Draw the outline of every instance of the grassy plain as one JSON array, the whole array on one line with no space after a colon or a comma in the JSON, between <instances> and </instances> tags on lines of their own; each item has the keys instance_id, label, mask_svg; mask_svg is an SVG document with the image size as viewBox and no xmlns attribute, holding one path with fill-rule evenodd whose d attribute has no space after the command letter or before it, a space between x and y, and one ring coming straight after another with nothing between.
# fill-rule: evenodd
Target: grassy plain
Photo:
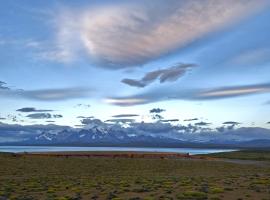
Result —
<instances>
[{"instance_id":1,"label":"grassy plain","mask_svg":"<svg viewBox=\"0 0 270 200\"><path fill-rule=\"evenodd\" d=\"M214 158L220 158L233 159L248 160L265 161L270 161L270 150L240 150L242 151L228 152L218 153L214 153L207 156L210 156Z\"/></svg>"},{"instance_id":2,"label":"grassy plain","mask_svg":"<svg viewBox=\"0 0 270 200\"><path fill-rule=\"evenodd\" d=\"M257 200L270 200L270 165L252 165L231 163L219 161L188 159L169 159L147 158L109 158L65 157L27 156L15 157L9 154L0 154L0 200L30 200L34 199L49 200L77 200L81 199L98 200L173 200L201 200L208 199L213 200L226 199L245 200L243 199Z\"/></svg>"}]
</instances>

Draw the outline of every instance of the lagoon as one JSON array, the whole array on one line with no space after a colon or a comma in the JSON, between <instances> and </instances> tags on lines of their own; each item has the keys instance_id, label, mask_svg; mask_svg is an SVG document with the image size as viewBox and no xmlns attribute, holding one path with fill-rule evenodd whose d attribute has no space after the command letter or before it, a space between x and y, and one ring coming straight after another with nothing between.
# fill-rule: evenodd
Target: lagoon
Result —
<instances>
[{"instance_id":1,"label":"lagoon","mask_svg":"<svg viewBox=\"0 0 270 200\"><path fill-rule=\"evenodd\" d=\"M110 151L130 152L128 151L135 152L144 152L175 153L189 153L190 155L215 153L224 152L236 151L236 149L223 149L201 148L162 148L154 147L156 148L150 147L79 147L47 146L0 146L0 152L8 152L17 153L30 152L28 153L35 152L72 152L89 151L112 152Z\"/></svg>"}]
</instances>

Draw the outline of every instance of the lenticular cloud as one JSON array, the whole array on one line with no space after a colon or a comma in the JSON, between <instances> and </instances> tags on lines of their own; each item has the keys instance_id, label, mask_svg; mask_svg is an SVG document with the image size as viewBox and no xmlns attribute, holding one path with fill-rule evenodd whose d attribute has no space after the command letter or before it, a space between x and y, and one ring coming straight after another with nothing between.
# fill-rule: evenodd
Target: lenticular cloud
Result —
<instances>
[{"instance_id":1,"label":"lenticular cloud","mask_svg":"<svg viewBox=\"0 0 270 200\"><path fill-rule=\"evenodd\" d=\"M85 10L78 16L69 15L76 23L77 34L67 34L70 32L74 33L74 26L69 23L60 22L60 33L64 30L66 34L62 34L61 40L67 42L63 37L68 36L68 40L72 40L71 36L76 37L73 41L81 37L82 45L86 51L88 56L101 66L113 68L121 68L141 65L184 47L194 41L236 22L243 17L247 16L265 5L267 0L209 0L203 1L195 0L185 1L171 0L169 6L167 1L163 0L158 0L153 3L145 1L139 1L128 3L124 3L117 5L94 7ZM66 20L68 17L61 17ZM68 46L63 44L62 47Z\"/></svg>"}]
</instances>

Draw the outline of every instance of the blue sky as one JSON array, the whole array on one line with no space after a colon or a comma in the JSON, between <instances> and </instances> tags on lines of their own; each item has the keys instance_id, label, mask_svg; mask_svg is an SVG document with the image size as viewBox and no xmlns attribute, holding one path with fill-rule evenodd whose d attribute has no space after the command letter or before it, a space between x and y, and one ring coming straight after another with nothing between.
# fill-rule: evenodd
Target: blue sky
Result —
<instances>
[{"instance_id":1,"label":"blue sky","mask_svg":"<svg viewBox=\"0 0 270 200\"><path fill-rule=\"evenodd\" d=\"M188 1L170 0L169 5L167 0L140 1L70 1L15 0L0 2L0 116L2 123L37 124L46 124L51 123L74 126L80 124L79 116L93 116L104 121L110 119L119 114L138 114L133 118L139 121L153 121L149 111L153 108L161 108L166 110L163 114L164 119L180 119L179 123L186 123L185 119L196 118L200 121L210 122L212 127L216 127L227 121L239 122L243 126L255 126L269 128L270 114L270 39L270 4L268 0L207 0L203 1L195 0ZM50 113L51 117L33 117L28 115ZM15 111L22 108L36 108L31 112ZM59 114L63 117L54 117Z\"/></svg>"}]
</instances>

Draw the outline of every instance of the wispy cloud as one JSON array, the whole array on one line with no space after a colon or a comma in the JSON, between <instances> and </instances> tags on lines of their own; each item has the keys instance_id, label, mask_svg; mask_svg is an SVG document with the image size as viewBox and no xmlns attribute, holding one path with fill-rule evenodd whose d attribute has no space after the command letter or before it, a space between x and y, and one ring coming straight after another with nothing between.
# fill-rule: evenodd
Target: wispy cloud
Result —
<instances>
[{"instance_id":1,"label":"wispy cloud","mask_svg":"<svg viewBox=\"0 0 270 200\"><path fill-rule=\"evenodd\" d=\"M184 90L180 91L172 88L161 90L156 89L139 94L131 96L123 97L110 97L108 103L121 106L127 106L143 104L161 101L172 100L202 100L200 101L207 100L214 100L228 98L238 97L257 94L268 93L270 92L270 83L264 84L250 85L240 86L222 87L218 88L208 89L198 89Z\"/></svg>"},{"instance_id":2,"label":"wispy cloud","mask_svg":"<svg viewBox=\"0 0 270 200\"><path fill-rule=\"evenodd\" d=\"M50 112L55 110L41 109L37 109L33 107L26 107L18 109L15 111L22 112Z\"/></svg>"},{"instance_id":3,"label":"wispy cloud","mask_svg":"<svg viewBox=\"0 0 270 200\"><path fill-rule=\"evenodd\" d=\"M179 64L175 65L166 69L161 69L149 72L144 75L144 77L139 80L131 79L123 79L121 82L126 84L130 86L142 88L148 85L157 80L159 80L160 83L171 82L178 80L181 77L190 69L196 66L195 64Z\"/></svg>"},{"instance_id":4,"label":"wispy cloud","mask_svg":"<svg viewBox=\"0 0 270 200\"><path fill-rule=\"evenodd\" d=\"M140 115L136 114L120 114L118 115L113 115L112 117L117 118L121 118L132 117L136 117Z\"/></svg>"},{"instance_id":5,"label":"wispy cloud","mask_svg":"<svg viewBox=\"0 0 270 200\"><path fill-rule=\"evenodd\" d=\"M180 120L178 119L164 119L159 121L164 122L166 123L167 122L178 122Z\"/></svg>"},{"instance_id":6,"label":"wispy cloud","mask_svg":"<svg viewBox=\"0 0 270 200\"><path fill-rule=\"evenodd\" d=\"M119 123L133 123L136 121L133 119L125 118L121 118L119 119L112 119L106 120L106 122Z\"/></svg>"},{"instance_id":7,"label":"wispy cloud","mask_svg":"<svg viewBox=\"0 0 270 200\"><path fill-rule=\"evenodd\" d=\"M197 118L193 118L189 119L185 119L184 121L197 121L199 119Z\"/></svg>"},{"instance_id":8,"label":"wispy cloud","mask_svg":"<svg viewBox=\"0 0 270 200\"><path fill-rule=\"evenodd\" d=\"M216 0L213 4L213 0L199 1L184 1L172 0L168 5L167 1L159 0L152 2L139 0L139 1L119 3L115 5L111 5L85 8L80 10L66 10L59 13L56 22L58 26L57 39L57 48L51 53L45 54L45 57L67 61L75 56L77 50L83 47L86 51L89 57L101 66L113 68L122 68L140 65L184 47L199 39L236 22L262 8L269 2L266 0L229 0L225 1L221 0ZM79 43L82 46L78 47Z\"/></svg>"},{"instance_id":9,"label":"wispy cloud","mask_svg":"<svg viewBox=\"0 0 270 200\"><path fill-rule=\"evenodd\" d=\"M89 97L93 92L93 90L85 87L80 87L62 88L46 89L32 90L12 89L9 88L3 85L1 89L0 87L0 96L4 97L13 98L22 98L35 100L42 101L56 101L73 99L80 98ZM2 85L5 84L4 82ZM1 83L0 86L1 88Z\"/></svg>"}]
</instances>

